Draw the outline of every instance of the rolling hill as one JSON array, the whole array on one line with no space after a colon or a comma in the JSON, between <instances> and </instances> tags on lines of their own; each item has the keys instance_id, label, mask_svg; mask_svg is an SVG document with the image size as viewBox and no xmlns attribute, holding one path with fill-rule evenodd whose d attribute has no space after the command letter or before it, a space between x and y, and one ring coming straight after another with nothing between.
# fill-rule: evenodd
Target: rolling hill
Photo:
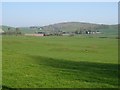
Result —
<instances>
[{"instance_id":1,"label":"rolling hill","mask_svg":"<svg viewBox=\"0 0 120 90\"><path fill-rule=\"evenodd\" d=\"M17 27L23 34L27 33L32 34L36 32L43 32L48 33L63 32L68 32L83 31L88 30L95 31L97 30L103 33L104 34L108 34L117 35L118 31L118 26L116 25L111 25L97 24L91 23L77 22L61 22L63 23L58 23L52 24L45 26L37 26L23 27ZM8 29L8 27L12 28L10 29L14 31L15 31L15 27L13 27L7 26L1 26L4 31L7 31Z\"/></svg>"}]
</instances>

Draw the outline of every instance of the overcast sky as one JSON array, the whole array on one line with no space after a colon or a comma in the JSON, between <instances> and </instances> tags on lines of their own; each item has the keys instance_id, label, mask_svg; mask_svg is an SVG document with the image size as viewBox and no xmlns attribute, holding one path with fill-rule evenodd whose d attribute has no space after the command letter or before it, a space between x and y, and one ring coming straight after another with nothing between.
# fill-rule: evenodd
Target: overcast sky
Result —
<instances>
[{"instance_id":1,"label":"overcast sky","mask_svg":"<svg viewBox=\"0 0 120 90\"><path fill-rule=\"evenodd\" d=\"M118 22L118 3L116 2L80 2L72 3L74 2L61 2L63 3L57 2L37 2L6 2L2 3L2 23L3 25L14 26L34 26L32 25L41 26L55 23L71 21L82 22L98 23L103 24L117 24Z\"/></svg>"}]
</instances>

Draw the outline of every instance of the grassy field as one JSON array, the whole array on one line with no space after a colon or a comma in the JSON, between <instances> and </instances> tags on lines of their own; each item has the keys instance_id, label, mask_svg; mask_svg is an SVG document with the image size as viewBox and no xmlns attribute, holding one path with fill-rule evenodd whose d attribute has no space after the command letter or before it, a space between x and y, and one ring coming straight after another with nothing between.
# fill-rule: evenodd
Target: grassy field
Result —
<instances>
[{"instance_id":1,"label":"grassy field","mask_svg":"<svg viewBox=\"0 0 120 90\"><path fill-rule=\"evenodd\" d=\"M2 60L3 68L3 85L4 87L25 88L74 88L114 88L118 87L118 39L112 38L101 38L97 37L81 36L75 36L71 37L63 36L53 37L55 36L47 37L35 37L15 36L3 36L3 45L2 49L3 61Z\"/></svg>"},{"instance_id":2,"label":"grassy field","mask_svg":"<svg viewBox=\"0 0 120 90\"><path fill-rule=\"evenodd\" d=\"M0 90L2 88L1 84L2 86L2 62L1 64L2 60L2 42L1 44L2 40L2 36L0 34Z\"/></svg>"}]
</instances>

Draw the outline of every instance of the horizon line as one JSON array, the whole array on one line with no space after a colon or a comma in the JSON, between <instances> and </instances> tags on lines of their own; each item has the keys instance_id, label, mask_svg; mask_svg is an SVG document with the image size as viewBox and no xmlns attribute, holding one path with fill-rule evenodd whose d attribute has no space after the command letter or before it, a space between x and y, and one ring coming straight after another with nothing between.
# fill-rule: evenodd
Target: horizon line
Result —
<instances>
[{"instance_id":1,"label":"horizon line","mask_svg":"<svg viewBox=\"0 0 120 90\"><path fill-rule=\"evenodd\" d=\"M65 23L86 23L93 24L106 25L118 25L118 23L111 24L101 23L88 22L86 22L80 21L82 22L76 21L64 21L62 22L52 23L44 25L32 25L24 26L20 26L8 25L4 25L6 24L2 25L4 24L0 25L0 26L4 26L13 27L26 27L37 26L42 27L56 24Z\"/></svg>"}]
</instances>

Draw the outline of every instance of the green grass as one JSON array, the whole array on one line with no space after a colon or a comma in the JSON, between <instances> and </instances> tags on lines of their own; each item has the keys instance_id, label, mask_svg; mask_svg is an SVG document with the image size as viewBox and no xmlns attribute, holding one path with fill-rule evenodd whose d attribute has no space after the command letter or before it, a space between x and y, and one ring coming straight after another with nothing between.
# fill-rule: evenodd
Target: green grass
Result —
<instances>
[{"instance_id":1,"label":"green grass","mask_svg":"<svg viewBox=\"0 0 120 90\"><path fill-rule=\"evenodd\" d=\"M75 88L114 88L118 87L118 40L114 38L102 38L96 37L82 36L68 37L64 36L64 37L60 36L56 37L53 36L49 37L36 37L14 36L3 36L3 45L2 49L3 59L2 63L3 65L3 86L7 87L22 88Z\"/></svg>"},{"instance_id":2,"label":"green grass","mask_svg":"<svg viewBox=\"0 0 120 90\"><path fill-rule=\"evenodd\" d=\"M0 90L2 87L1 88L2 82L2 62L1 64L2 60L2 42L1 44L2 40L2 36L0 34Z\"/></svg>"}]
</instances>

